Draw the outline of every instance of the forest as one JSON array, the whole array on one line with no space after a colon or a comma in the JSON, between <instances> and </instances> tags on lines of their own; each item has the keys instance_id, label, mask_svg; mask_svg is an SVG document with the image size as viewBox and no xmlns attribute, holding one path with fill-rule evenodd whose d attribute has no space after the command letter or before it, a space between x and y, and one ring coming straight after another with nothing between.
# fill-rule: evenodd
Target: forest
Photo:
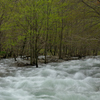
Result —
<instances>
[{"instance_id":1,"label":"forest","mask_svg":"<svg viewBox=\"0 0 100 100\"><path fill-rule=\"evenodd\" d=\"M16 57L21 56L21 57L25 55L30 56L30 64L33 65L35 64L37 68L38 66L38 56L40 55L44 55L45 57L44 63L47 63L47 55L58 56L60 60L61 59L65 58L67 56L74 57L78 57L80 58L86 56L91 56L91 55L95 56L100 54L100 0L0 0L0 56L1 60L3 58L14 57L16 61Z\"/></svg>"}]
</instances>

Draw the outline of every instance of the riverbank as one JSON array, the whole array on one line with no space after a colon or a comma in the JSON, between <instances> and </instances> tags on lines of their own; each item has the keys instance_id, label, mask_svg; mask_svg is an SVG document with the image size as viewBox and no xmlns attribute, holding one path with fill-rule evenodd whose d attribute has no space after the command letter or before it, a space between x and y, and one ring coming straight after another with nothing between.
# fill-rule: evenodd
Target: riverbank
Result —
<instances>
[{"instance_id":1,"label":"riverbank","mask_svg":"<svg viewBox=\"0 0 100 100\"><path fill-rule=\"evenodd\" d=\"M70 60L80 60L80 59L85 59L85 58L96 58L97 56L86 56L86 57L79 58L79 57L69 57L69 56L66 56L65 58L62 59L59 59L59 57L58 56L49 56L49 55L47 56L47 63L46 64L48 64L48 63L53 63L53 62L60 63L60 62L64 62L64 61L70 61ZM17 67L28 67L28 66L33 66L33 65L30 65L30 57L29 56L27 57L28 56L18 57L16 58L16 61L14 61L14 63L13 64L16 65ZM45 56L42 56L42 55L38 57L38 63L40 65L44 64L45 61ZM15 59L14 60L15 60ZM35 65L34 66L35 66Z\"/></svg>"},{"instance_id":2,"label":"riverbank","mask_svg":"<svg viewBox=\"0 0 100 100\"><path fill-rule=\"evenodd\" d=\"M76 57L68 57L61 59L60 60L58 56L49 56L48 54L47 59L47 63L58 62L58 63L61 62L72 60L78 60L80 58ZM15 58L17 59L16 63L18 67L28 66L32 66L30 64L30 58L26 59L28 58L24 56L25 57L19 58ZM45 60L45 56L39 56L38 59L38 64L44 64Z\"/></svg>"},{"instance_id":3,"label":"riverbank","mask_svg":"<svg viewBox=\"0 0 100 100\"><path fill-rule=\"evenodd\" d=\"M49 56L48 54L47 59L47 63L46 64L54 62L60 63L61 62L73 60L78 60L88 58L94 58L97 56L88 56L80 58L78 57L68 57L66 56L65 58L61 59L60 60L58 56ZM27 56L26 59L24 55L24 59L19 57L20 58L17 58L16 64L18 67L29 66L33 66L31 65L30 64L30 58L27 59ZM38 63L39 65L44 64L45 58L45 56L39 56L38 59Z\"/></svg>"}]
</instances>

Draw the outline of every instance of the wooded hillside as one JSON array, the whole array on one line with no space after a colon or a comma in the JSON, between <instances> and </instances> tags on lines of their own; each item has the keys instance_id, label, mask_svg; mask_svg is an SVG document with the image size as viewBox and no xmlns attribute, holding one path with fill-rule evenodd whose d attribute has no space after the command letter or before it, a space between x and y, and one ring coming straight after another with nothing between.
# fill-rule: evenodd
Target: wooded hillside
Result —
<instances>
[{"instance_id":1,"label":"wooded hillside","mask_svg":"<svg viewBox=\"0 0 100 100\"><path fill-rule=\"evenodd\" d=\"M98 0L47 0L0 0L0 57L14 57L26 55L30 56L30 63L31 65L36 64L37 68L38 66L38 56L40 55L44 55L45 57L45 61L44 61L46 64L46 56L48 55L59 56L60 59L66 57L66 55L69 56L76 56L80 57L90 55L95 55L99 54L100 48L100 1Z\"/></svg>"}]
</instances>

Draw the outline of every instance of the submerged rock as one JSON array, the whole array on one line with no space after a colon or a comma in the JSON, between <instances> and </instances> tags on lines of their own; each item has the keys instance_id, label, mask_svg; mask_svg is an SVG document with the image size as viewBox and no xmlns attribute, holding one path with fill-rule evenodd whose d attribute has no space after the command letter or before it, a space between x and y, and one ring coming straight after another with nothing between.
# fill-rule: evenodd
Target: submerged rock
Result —
<instances>
[{"instance_id":1,"label":"submerged rock","mask_svg":"<svg viewBox=\"0 0 100 100\"><path fill-rule=\"evenodd\" d=\"M20 58L18 58L16 64L18 67L29 66L30 64L29 60L24 60Z\"/></svg>"},{"instance_id":2,"label":"submerged rock","mask_svg":"<svg viewBox=\"0 0 100 100\"><path fill-rule=\"evenodd\" d=\"M22 67L28 65L26 62L26 64L22 62L17 62L17 66L20 67Z\"/></svg>"}]
</instances>

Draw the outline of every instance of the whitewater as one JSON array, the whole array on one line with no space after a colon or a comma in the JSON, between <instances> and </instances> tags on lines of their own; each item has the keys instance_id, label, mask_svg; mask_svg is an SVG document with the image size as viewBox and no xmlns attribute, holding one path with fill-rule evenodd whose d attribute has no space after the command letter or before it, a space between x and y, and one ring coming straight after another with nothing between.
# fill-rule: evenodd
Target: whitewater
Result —
<instances>
[{"instance_id":1,"label":"whitewater","mask_svg":"<svg viewBox=\"0 0 100 100\"><path fill-rule=\"evenodd\" d=\"M35 68L35 66L19 67L16 66L15 63L14 59L6 59L0 60L0 100L100 100L100 57L98 56L94 58L89 58L78 60L66 61L59 63L55 63L41 64L40 63L39 68Z\"/></svg>"}]
</instances>

